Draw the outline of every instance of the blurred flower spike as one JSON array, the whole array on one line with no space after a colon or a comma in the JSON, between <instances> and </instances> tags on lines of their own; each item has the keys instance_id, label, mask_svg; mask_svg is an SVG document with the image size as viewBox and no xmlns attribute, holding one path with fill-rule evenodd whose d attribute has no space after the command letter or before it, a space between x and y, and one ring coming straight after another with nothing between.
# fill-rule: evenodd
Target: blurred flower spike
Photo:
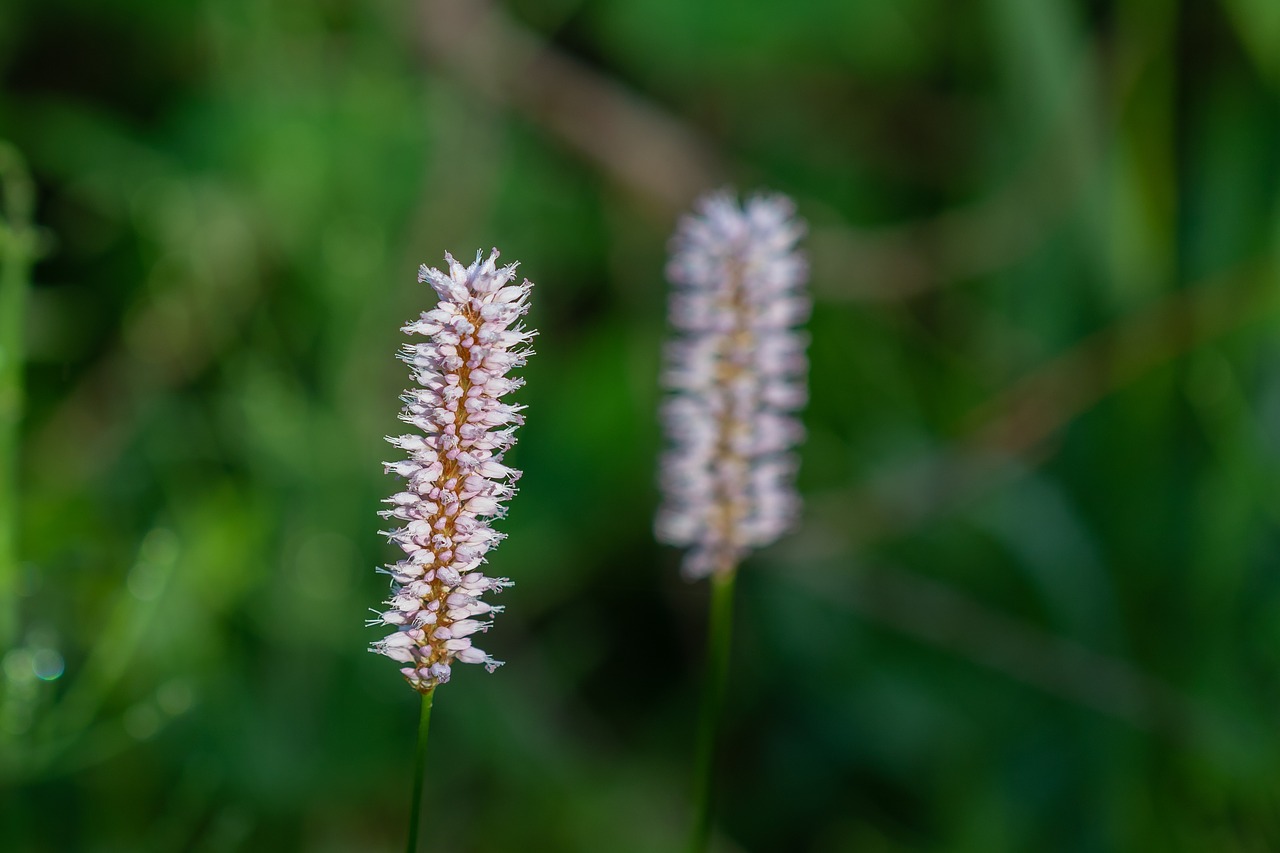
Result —
<instances>
[{"instance_id":1,"label":"blurred flower spike","mask_svg":"<svg viewBox=\"0 0 1280 853\"><path fill-rule=\"evenodd\" d=\"M754 196L741 205L725 192L703 197L676 228L667 274L672 286L668 317L674 335L665 352L663 423L668 442L659 473L664 498L655 528L660 541L687 549L682 570L689 579L732 573L750 551L772 543L793 525L800 506L794 483L797 462L794 449L804 432L795 412L806 403L806 336L796 328L809 316L810 302L804 288L809 268L795 246L805 230L788 198L780 195Z\"/></svg>"},{"instance_id":2,"label":"blurred flower spike","mask_svg":"<svg viewBox=\"0 0 1280 853\"><path fill-rule=\"evenodd\" d=\"M532 282L513 284L516 264L497 267L495 251L465 267L446 254L448 273L422 265L418 281L430 284L440 298L436 307L402 329L408 334L425 336L428 341L404 346L399 357L410 365L417 387L404 392L400 419L420 432L386 439L409 458L384 464L387 471L407 480L406 488L390 497L381 516L398 520L403 526L384 533L404 551L404 559L383 569L394 581L387 609L369 624L394 626L396 631L372 644L372 650L407 665L401 671L411 686L424 693L449 680L453 662L482 663L491 671L502 664L473 644L473 636L490 628L488 617L502 610L480 599L511 585L508 579L488 577L482 569L486 553L504 537L490 523L505 514L504 502L514 494L519 472L503 464L504 453L515 443L514 429L522 423L521 407L500 401L524 382L507 376L531 354L528 344L535 333L517 323L527 311Z\"/></svg>"}]
</instances>

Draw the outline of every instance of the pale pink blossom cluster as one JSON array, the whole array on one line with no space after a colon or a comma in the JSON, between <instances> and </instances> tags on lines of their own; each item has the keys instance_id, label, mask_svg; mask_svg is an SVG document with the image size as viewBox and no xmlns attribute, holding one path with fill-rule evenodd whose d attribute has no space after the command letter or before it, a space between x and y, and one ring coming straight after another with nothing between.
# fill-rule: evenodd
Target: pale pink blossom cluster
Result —
<instances>
[{"instance_id":1,"label":"pale pink blossom cluster","mask_svg":"<svg viewBox=\"0 0 1280 853\"><path fill-rule=\"evenodd\" d=\"M473 636L491 627L485 618L502 610L480 599L512 584L508 579L487 577L482 569L486 553L504 537L490 523L505 514L503 502L514 494L519 472L503 464L503 455L515 442L514 429L523 422L521 407L500 400L524 383L507 375L525 362L532 333L517 322L527 312L531 281L513 285L516 265L496 266L496 249L483 262L480 252L467 268L447 255L448 273L422 265L418 281L429 283L439 296L438 305L402 330L409 334L426 336L427 342L405 345L399 357L410 365L417 387L405 392L400 419L420 432L386 439L409 455L407 459L385 464L386 470L406 479L406 488L385 501L392 506L379 514L403 523L385 534L404 551L404 558L382 569L393 581L388 607L369 623L392 626L397 630L372 645L372 649L406 665L400 672L421 693L449 680L453 661L485 665L490 671L502 664L473 644Z\"/></svg>"},{"instance_id":2,"label":"pale pink blossom cluster","mask_svg":"<svg viewBox=\"0 0 1280 853\"><path fill-rule=\"evenodd\" d=\"M806 403L806 336L795 328L807 318L811 303L805 291L808 264L795 247L804 230L789 199L779 195L750 197L741 207L733 197L721 192L702 198L677 228L667 273L672 285L668 318L675 334L667 349L663 384L669 393L661 412L669 446L663 457L660 479L665 497L655 525L660 540L687 549L682 568L690 579L733 571L750 551L771 543L791 527L798 513L799 499L794 483L797 462L794 448L804 435L796 411Z\"/></svg>"}]
</instances>

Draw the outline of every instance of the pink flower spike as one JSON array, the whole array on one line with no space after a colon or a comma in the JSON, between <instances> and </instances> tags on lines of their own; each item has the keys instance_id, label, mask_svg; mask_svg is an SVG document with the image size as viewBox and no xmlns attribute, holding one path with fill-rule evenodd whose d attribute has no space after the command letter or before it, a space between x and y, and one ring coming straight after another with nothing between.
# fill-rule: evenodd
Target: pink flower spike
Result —
<instances>
[{"instance_id":1,"label":"pink flower spike","mask_svg":"<svg viewBox=\"0 0 1280 853\"><path fill-rule=\"evenodd\" d=\"M478 599L511 584L504 578L489 578L477 570L487 553L504 537L492 528L491 519L502 516L520 472L504 464L502 455L515 443L514 428L524 421L517 407L502 403L501 396L520 387L523 381L503 378L506 371L525 362L532 333L514 324L527 312L532 282L513 285L515 264L497 267L497 250L465 267L446 254L448 273L422 265L417 278L432 287L439 299L437 306L402 328L405 333L429 338L403 347L399 354L419 387L404 392L400 420L419 429L422 433L386 437L410 458L384 463L386 471L405 479L408 484L384 502L394 507L381 513L405 524L385 534L407 554L405 558L383 570L393 581L388 607L374 623L403 627L371 645L371 650L410 665L400 670L413 689L425 693L450 679L452 662L483 664L491 671L501 663L471 646L469 636L490 626L469 617L502 611Z\"/></svg>"},{"instance_id":2,"label":"pink flower spike","mask_svg":"<svg viewBox=\"0 0 1280 853\"><path fill-rule=\"evenodd\" d=\"M800 507L793 477L797 466L794 449L804 433L795 411L806 401L806 337L794 327L807 317L810 303L805 289L807 262L795 247L804 230L789 199L781 195L755 196L740 206L732 196L720 192L700 199L694 215L683 218L673 239L667 274L672 284L668 318L674 335L667 348L663 384L668 394L661 413L669 445L662 458L660 478L664 499L655 524L659 540L686 549L682 570L689 579L732 573L750 551L772 543L792 527Z\"/></svg>"}]
</instances>

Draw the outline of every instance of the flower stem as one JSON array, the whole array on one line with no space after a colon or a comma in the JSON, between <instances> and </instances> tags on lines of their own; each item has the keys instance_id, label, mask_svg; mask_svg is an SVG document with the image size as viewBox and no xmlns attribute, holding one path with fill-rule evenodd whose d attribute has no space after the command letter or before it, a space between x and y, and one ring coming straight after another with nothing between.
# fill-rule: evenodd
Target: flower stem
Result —
<instances>
[{"instance_id":1,"label":"flower stem","mask_svg":"<svg viewBox=\"0 0 1280 853\"><path fill-rule=\"evenodd\" d=\"M736 569L713 574L711 581L712 596L708 629L708 658L701 703L694 777L695 822L689 848L690 853L702 853L707 850L710 838L712 794L712 772L716 750L716 745L725 692L730 654L734 581Z\"/></svg>"},{"instance_id":2,"label":"flower stem","mask_svg":"<svg viewBox=\"0 0 1280 853\"><path fill-rule=\"evenodd\" d=\"M415 761L413 791L408 836L406 844L406 853L416 853L418 840L420 817L424 783L426 751L434 690L433 686L422 693L422 702L418 733L418 741Z\"/></svg>"},{"instance_id":3,"label":"flower stem","mask_svg":"<svg viewBox=\"0 0 1280 853\"><path fill-rule=\"evenodd\" d=\"M0 142L0 651L13 646L18 633L17 590L19 575L17 539L18 533L18 430L23 410L23 337L26 301L31 269L36 255L36 239L31 223L34 195L30 178L20 155L8 143Z\"/></svg>"}]
</instances>

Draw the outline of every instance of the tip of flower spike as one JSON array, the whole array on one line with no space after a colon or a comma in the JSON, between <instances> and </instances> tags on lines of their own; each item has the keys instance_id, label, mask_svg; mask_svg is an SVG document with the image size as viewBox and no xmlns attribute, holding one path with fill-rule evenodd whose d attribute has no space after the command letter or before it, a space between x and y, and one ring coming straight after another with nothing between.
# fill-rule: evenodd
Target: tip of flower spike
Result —
<instances>
[{"instance_id":1,"label":"tip of flower spike","mask_svg":"<svg viewBox=\"0 0 1280 853\"><path fill-rule=\"evenodd\" d=\"M452 279L458 283L465 283L467 276L467 269L450 254L446 251L445 256L446 262L449 268L449 273Z\"/></svg>"}]
</instances>

